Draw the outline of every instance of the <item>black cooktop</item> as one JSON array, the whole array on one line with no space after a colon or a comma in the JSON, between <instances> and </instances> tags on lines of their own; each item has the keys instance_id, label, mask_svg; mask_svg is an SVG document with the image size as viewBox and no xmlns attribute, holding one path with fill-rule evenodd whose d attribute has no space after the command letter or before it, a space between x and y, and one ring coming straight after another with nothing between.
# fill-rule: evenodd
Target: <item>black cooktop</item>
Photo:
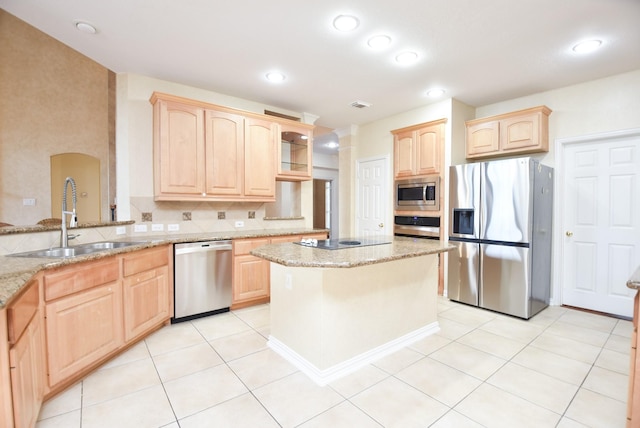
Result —
<instances>
[{"instance_id":1,"label":"black cooktop","mask_svg":"<svg viewBox=\"0 0 640 428\"><path fill-rule=\"evenodd\" d=\"M329 250L334 250L359 247L368 246L388 244L391 244L391 239L383 238L339 238L341 239L311 240L306 240L295 242L296 244L315 248Z\"/></svg>"}]
</instances>

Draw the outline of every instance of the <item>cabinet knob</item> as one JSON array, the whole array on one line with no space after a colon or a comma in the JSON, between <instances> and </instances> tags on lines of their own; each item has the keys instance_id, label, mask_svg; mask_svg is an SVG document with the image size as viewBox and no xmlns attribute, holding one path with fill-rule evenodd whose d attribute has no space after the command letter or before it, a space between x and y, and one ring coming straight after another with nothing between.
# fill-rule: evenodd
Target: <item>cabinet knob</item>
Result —
<instances>
[{"instance_id":1,"label":"cabinet knob","mask_svg":"<svg viewBox=\"0 0 640 428\"><path fill-rule=\"evenodd\" d=\"M567 237L571 237L573 236L573 232L569 231L566 231L565 233Z\"/></svg>"}]
</instances>

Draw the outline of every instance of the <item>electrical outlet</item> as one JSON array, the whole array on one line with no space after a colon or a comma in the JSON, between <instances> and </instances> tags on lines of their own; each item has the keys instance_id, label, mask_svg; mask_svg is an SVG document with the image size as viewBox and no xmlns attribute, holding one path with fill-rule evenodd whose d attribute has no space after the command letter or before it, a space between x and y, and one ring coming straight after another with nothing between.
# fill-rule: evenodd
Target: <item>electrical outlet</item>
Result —
<instances>
[{"instance_id":1,"label":"electrical outlet","mask_svg":"<svg viewBox=\"0 0 640 428\"><path fill-rule=\"evenodd\" d=\"M134 232L147 232L147 225L140 225L136 224L135 226L134 224Z\"/></svg>"},{"instance_id":2,"label":"electrical outlet","mask_svg":"<svg viewBox=\"0 0 640 428\"><path fill-rule=\"evenodd\" d=\"M240 228L244 227L244 221L235 221L235 227Z\"/></svg>"},{"instance_id":3,"label":"electrical outlet","mask_svg":"<svg viewBox=\"0 0 640 428\"><path fill-rule=\"evenodd\" d=\"M36 203L36 199L34 198L26 198L24 199L23 200L23 206L35 206Z\"/></svg>"},{"instance_id":4,"label":"electrical outlet","mask_svg":"<svg viewBox=\"0 0 640 428\"><path fill-rule=\"evenodd\" d=\"M285 289L291 290L292 288L292 277L290 273L286 273L288 274L285 274Z\"/></svg>"},{"instance_id":5,"label":"electrical outlet","mask_svg":"<svg viewBox=\"0 0 640 428\"><path fill-rule=\"evenodd\" d=\"M180 227L179 224L169 224L167 228L168 231L179 231Z\"/></svg>"},{"instance_id":6,"label":"electrical outlet","mask_svg":"<svg viewBox=\"0 0 640 428\"><path fill-rule=\"evenodd\" d=\"M121 235L126 234L126 227L124 226L119 226L117 227L116 228L116 235Z\"/></svg>"},{"instance_id":7,"label":"electrical outlet","mask_svg":"<svg viewBox=\"0 0 640 428\"><path fill-rule=\"evenodd\" d=\"M164 229L164 225L162 224L152 224L151 229L153 231L163 231Z\"/></svg>"}]
</instances>

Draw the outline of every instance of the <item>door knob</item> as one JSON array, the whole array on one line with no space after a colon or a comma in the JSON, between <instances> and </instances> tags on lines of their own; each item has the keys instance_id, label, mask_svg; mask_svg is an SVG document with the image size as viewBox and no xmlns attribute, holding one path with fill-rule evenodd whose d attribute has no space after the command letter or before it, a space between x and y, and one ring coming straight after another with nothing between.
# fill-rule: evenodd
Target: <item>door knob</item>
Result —
<instances>
[{"instance_id":1,"label":"door knob","mask_svg":"<svg viewBox=\"0 0 640 428\"><path fill-rule=\"evenodd\" d=\"M566 233L565 233L567 237L571 237L573 234L574 233L570 231L566 231Z\"/></svg>"},{"instance_id":2,"label":"door knob","mask_svg":"<svg viewBox=\"0 0 640 428\"><path fill-rule=\"evenodd\" d=\"M378 226L379 228L383 228L384 226L383 222L382 224L381 222Z\"/></svg>"}]
</instances>

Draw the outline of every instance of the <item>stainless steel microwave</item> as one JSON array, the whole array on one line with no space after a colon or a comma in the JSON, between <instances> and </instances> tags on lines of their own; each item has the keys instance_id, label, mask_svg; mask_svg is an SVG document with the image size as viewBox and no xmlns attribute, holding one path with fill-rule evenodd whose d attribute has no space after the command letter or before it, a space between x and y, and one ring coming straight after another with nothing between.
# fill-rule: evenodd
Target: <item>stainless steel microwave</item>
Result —
<instances>
[{"instance_id":1,"label":"stainless steel microwave","mask_svg":"<svg viewBox=\"0 0 640 428\"><path fill-rule=\"evenodd\" d=\"M395 197L395 210L416 211L424 210L433 211L438 211L440 207L440 176L425 176L427 177L398 180L396 180L394 185Z\"/></svg>"}]
</instances>

